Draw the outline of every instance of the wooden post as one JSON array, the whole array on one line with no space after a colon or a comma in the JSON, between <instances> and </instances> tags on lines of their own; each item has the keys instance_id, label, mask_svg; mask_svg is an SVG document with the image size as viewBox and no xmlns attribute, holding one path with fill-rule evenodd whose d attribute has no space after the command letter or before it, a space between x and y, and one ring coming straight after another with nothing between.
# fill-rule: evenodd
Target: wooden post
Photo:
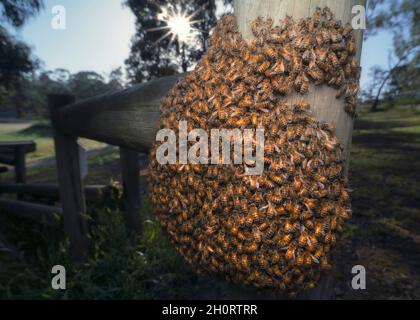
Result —
<instances>
[{"instance_id":1,"label":"wooden post","mask_svg":"<svg viewBox=\"0 0 420 320\"><path fill-rule=\"evenodd\" d=\"M87 224L84 216L86 212L85 196L83 190L83 183L80 174L79 152L77 140L77 137L67 136L60 132L60 128L56 126L54 118L58 109L75 101L74 96L66 95L48 95L48 103L50 111L53 129L57 170L60 198L63 210L64 232L70 241L72 258L77 261L83 260L86 256L88 251Z\"/></svg>"},{"instance_id":2,"label":"wooden post","mask_svg":"<svg viewBox=\"0 0 420 320\"><path fill-rule=\"evenodd\" d=\"M16 146L14 150L15 155L15 182L18 183L25 183L26 181L26 168L25 157L26 155L24 146ZM19 193L17 195L17 199L20 200L24 197L21 195L23 194Z\"/></svg>"},{"instance_id":3,"label":"wooden post","mask_svg":"<svg viewBox=\"0 0 420 320\"><path fill-rule=\"evenodd\" d=\"M234 0L234 10L238 25L239 30L247 41L254 38L250 25L251 22L260 16L264 18L272 18L275 25L287 15L292 17L295 21L312 15L317 7L329 7L335 15L336 19L340 20L344 23L351 22L353 6L358 5L366 6L366 0L262 0L258 1L254 0ZM353 118L346 113L344 109L344 98L336 99L337 91L326 85L318 86L310 85L309 93L304 96L294 92L284 98L288 103L292 104L305 98L311 104L311 111L317 120L323 122L327 122L335 127L335 134L344 148L344 153L346 156L346 172L347 172L353 126ZM334 280L332 279L333 269L332 271L322 278L316 289L309 293L305 298L312 299L327 299L332 297ZM355 30L357 50L357 57L360 63L361 50L363 37L363 30Z\"/></svg>"},{"instance_id":4,"label":"wooden post","mask_svg":"<svg viewBox=\"0 0 420 320\"><path fill-rule=\"evenodd\" d=\"M329 7L335 15L336 19L340 20L344 23L351 22L353 6L358 5L366 6L366 0L280 0L263 0L259 1L253 0L234 0L234 10L238 25L239 30L245 39L252 40L253 36L250 26L250 22L260 16L266 18L271 17L275 24L288 15L297 20L311 16L317 7ZM353 118L344 111L344 97L336 99L337 90L326 85L318 86L310 85L309 93L304 96L294 92L286 97L287 102L292 104L305 98L311 105L311 111L318 120L323 122L327 122L335 127L335 134L343 146L347 160L349 155L353 128ZM363 37L363 30L355 30L357 50L357 57L360 63L361 52Z\"/></svg>"},{"instance_id":5,"label":"wooden post","mask_svg":"<svg viewBox=\"0 0 420 320\"><path fill-rule=\"evenodd\" d=\"M16 183L25 183L26 181L26 173L25 154L26 154L25 150L25 146L16 146L15 149L15 179Z\"/></svg>"},{"instance_id":6,"label":"wooden post","mask_svg":"<svg viewBox=\"0 0 420 320\"><path fill-rule=\"evenodd\" d=\"M141 222L139 213L141 201L140 200L140 178L139 155L137 151L131 149L120 147L120 162L123 187L123 194L124 212L127 229L136 232L141 232Z\"/></svg>"}]
</instances>

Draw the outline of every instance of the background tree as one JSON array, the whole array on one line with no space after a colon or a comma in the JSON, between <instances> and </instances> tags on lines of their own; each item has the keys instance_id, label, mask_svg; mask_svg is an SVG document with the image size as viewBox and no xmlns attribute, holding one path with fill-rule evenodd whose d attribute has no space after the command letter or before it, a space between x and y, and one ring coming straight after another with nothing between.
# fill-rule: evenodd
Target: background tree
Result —
<instances>
[{"instance_id":1,"label":"background tree","mask_svg":"<svg viewBox=\"0 0 420 320\"><path fill-rule=\"evenodd\" d=\"M42 0L0 0L0 101L10 92L16 96L23 96L24 92L23 87L24 77L29 75L35 70L38 65L38 61L31 54L30 48L22 42L17 40L6 28L6 23L13 28L19 28L26 22L28 18L37 14L43 6ZM21 99L16 99L15 104L16 112L18 116L22 116L23 113Z\"/></svg>"},{"instance_id":2,"label":"background tree","mask_svg":"<svg viewBox=\"0 0 420 320\"><path fill-rule=\"evenodd\" d=\"M418 73L420 58L420 23L420 2L416 0L371 0L368 2L370 14L368 18L368 29L367 36L371 36L382 30L390 31L393 35L393 58L390 59L389 67L385 68L375 67L372 71L372 80L367 92L371 102L371 111L377 110L380 100L384 96L391 96L396 93L403 95L406 94L406 90L414 90L413 85L419 84ZM395 90L398 83L398 91Z\"/></svg>"},{"instance_id":3,"label":"background tree","mask_svg":"<svg viewBox=\"0 0 420 320\"><path fill-rule=\"evenodd\" d=\"M136 83L146 81L156 77L164 76L186 71L198 61L203 53L206 49L209 32L216 22L216 0L185 0L167 1L159 0L155 1L143 0L126 0L126 4L131 10L135 16L136 32L132 40L130 57L126 60L127 73L130 81ZM199 20L191 26L199 30L191 41L185 42L175 38L172 42L170 37L164 37L168 29L155 30L166 26L166 23L158 18L158 14L162 14L162 8L173 8L175 12L183 11L192 16L191 20ZM224 0L224 4L229 4L233 0Z\"/></svg>"},{"instance_id":4,"label":"background tree","mask_svg":"<svg viewBox=\"0 0 420 320\"><path fill-rule=\"evenodd\" d=\"M118 90L124 89L125 85L121 68L115 69L106 77L99 74L93 71L83 71L73 74L67 70L62 68L53 70L34 73L30 76L24 77L20 82L20 88L19 92L15 90L8 93L4 98L2 104L0 104L0 110L14 109L14 106L19 105L22 115L30 115L38 117L47 117L47 105L46 96L50 93L62 93L75 95L77 99L81 99Z\"/></svg>"}]
</instances>

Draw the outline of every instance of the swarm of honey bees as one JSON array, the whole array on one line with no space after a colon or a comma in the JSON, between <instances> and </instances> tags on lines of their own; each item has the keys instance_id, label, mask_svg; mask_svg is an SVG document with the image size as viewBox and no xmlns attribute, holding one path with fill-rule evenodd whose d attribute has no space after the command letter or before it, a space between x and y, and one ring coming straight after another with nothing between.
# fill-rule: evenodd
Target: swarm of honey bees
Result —
<instances>
[{"instance_id":1,"label":"swarm of honey bees","mask_svg":"<svg viewBox=\"0 0 420 320\"><path fill-rule=\"evenodd\" d=\"M354 115L358 79L360 71L355 59L354 36L350 26L335 20L329 9L316 9L314 16L295 22L287 16L278 26L273 27L273 21L259 18L251 24L255 38L251 43L242 39L233 16L225 16L218 23L211 37L209 49L194 70L178 81L163 100L161 110L162 115L161 128L169 128L177 132L180 120L187 120L189 129L200 128L209 132L214 128L264 128L264 172L260 175L244 175L244 165L232 164L159 164L156 159L157 144L152 148L150 162L150 195L158 220L181 255L199 271L214 273L241 284L277 288L292 293L315 287L322 270L330 269L330 252L342 230L344 222L352 213L345 181L343 151L329 124L318 122L310 112L310 105L303 99L294 105L285 104L284 96L295 90L302 94L308 92L310 82L332 86L337 89L339 97L344 94L346 111Z\"/></svg>"}]
</instances>

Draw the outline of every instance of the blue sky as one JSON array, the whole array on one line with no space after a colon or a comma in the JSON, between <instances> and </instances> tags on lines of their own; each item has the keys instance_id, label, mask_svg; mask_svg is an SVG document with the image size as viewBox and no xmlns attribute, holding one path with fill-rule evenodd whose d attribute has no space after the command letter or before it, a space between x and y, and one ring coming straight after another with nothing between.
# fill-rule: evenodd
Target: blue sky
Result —
<instances>
[{"instance_id":1,"label":"blue sky","mask_svg":"<svg viewBox=\"0 0 420 320\"><path fill-rule=\"evenodd\" d=\"M122 6L122 0L44 0L45 8L37 17L33 18L21 29L17 31L18 37L30 45L34 50L35 55L44 61L43 69L65 68L73 72L84 70L92 70L104 75L108 74L111 70L124 65L124 60L129 56L130 40L134 32L134 17L129 8ZM386 32L381 32L376 36L369 39L364 44L362 55L362 65L363 69L361 83L363 88L368 82L369 69L374 65L388 66L388 54L392 48L392 35ZM54 30L51 26L51 21L54 16L51 11L54 5L63 5L66 10L66 30Z\"/></svg>"},{"instance_id":2,"label":"blue sky","mask_svg":"<svg viewBox=\"0 0 420 320\"><path fill-rule=\"evenodd\" d=\"M125 58L129 56L130 40L134 32L134 16L128 8L122 6L122 1L118 0L44 0L44 9L40 14L33 18L21 29L17 31L18 37L30 45L34 50L35 55L44 61L44 69L66 68L72 72L84 70L93 70L99 73L107 73L119 66L123 66ZM51 21L54 16L51 11L55 5L63 5L66 10L66 30L56 30L51 27Z\"/></svg>"}]
</instances>

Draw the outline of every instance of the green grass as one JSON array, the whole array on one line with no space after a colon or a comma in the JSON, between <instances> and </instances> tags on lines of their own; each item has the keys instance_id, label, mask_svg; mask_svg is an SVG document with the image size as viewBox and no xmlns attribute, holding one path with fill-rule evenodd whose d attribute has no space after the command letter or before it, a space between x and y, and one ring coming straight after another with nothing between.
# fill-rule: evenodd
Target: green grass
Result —
<instances>
[{"instance_id":1,"label":"green grass","mask_svg":"<svg viewBox=\"0 0 420 320\"><path fill-rule=\"evenodd\" d=\"M141 212L144 222L144 235L140 237L126 232L122 214L116 206L100 209L90 208L90 214L95 215L96 224L92 228L89 236L93 244L90 257L84 264L73 264L69 257L69 247L59 230L52 230L24 221L19 221L15 218L1 215L0 242L0 299L26 299L30 298L43 299L145 299L158 297L182 297L188 295L188 288L194 288L196 276L175 252L161 232L155 221L149 217L150 209L146 200ZM67 291L56 291L51 288L51 266L58 264L66 266L67 280Z\"/></svg>"},{"instance_id":2,"label":"green grass","mask_svg":"<svg viewBox=\"0 0 420 320\"><path fill-rule=\"evenodd\" d=\"M23 125L21 124L2 124L0 127L0 141L14 141L31 140L35 142L37 146L35 151L27 154L27 158L28 162L45 158L50 157L54 155L54 143L52 138L52 134L50 126L46 121L40 121ZM105 144L96 141L85 139L80 139L80 143L85 149L89 150L105 146Z\"/></svg>"}]
</instances>

